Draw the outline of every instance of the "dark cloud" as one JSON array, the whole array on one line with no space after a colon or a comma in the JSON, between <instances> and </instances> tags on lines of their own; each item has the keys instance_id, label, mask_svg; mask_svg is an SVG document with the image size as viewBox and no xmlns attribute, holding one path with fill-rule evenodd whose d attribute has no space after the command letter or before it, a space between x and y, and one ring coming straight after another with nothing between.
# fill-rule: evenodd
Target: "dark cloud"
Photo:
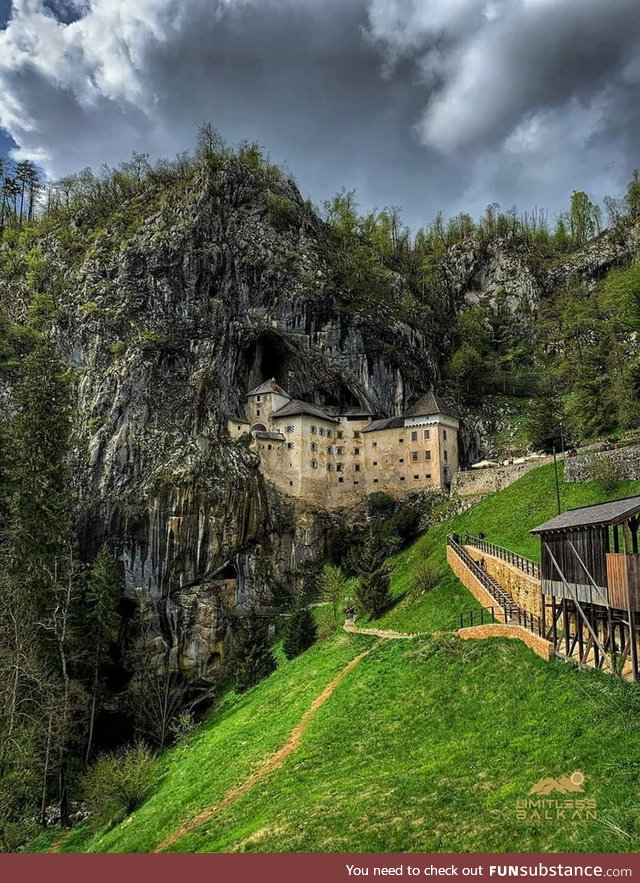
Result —
<instances>
[{"instance_id":1,"label":"dark cloud","mask_svg":"<svg viewBox=\"0 0 640 883\"><path fill-rule=\"evenodd\" d=\"M198 122L209 118L229 141L256 140L267 148L274 160L287 163L304 192L319 202L341 186L356 187L362 205L401 204L412 223L427 222L438 210L479 212L488 201L561 209L573 188L590 189L597 198L622 187L634 165L640 115L635 98L640 80L640 4L635 0L350 0L185 0L15 0L12 20L0 38L0 124L13 136L23 154L41 161L56 176L89 164L115 163L135 150L168 155L192 146Z\"/></svg>"}]
</instances>

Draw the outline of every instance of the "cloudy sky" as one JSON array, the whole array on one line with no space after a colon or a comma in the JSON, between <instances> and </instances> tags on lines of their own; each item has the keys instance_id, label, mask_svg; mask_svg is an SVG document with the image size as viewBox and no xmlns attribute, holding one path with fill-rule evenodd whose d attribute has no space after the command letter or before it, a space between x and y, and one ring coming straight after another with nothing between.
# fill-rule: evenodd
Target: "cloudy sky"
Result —
<instances>
[{"instance_id":1,"label":"cloudy sky","mask_svg":"<svg viewBox=\"0 0 640 883\"><path fill-rule=\"evenodd\" d=\"M192 146L198 123L210 119L228 141L256 140L292 172L304 193L319 202L343 186L356 189L362 207L400 205L412 226L428 222L440 208L448 215L466 209L477 215L488 202L547 207L552 215L566 206L571 189L586 189L596 198L621 192L633 168L640 165L640 0L12 0L0 0L0 151L37 160L51 176L127 158L133 150L169 156Z\"/></svg>"}]
</instances>

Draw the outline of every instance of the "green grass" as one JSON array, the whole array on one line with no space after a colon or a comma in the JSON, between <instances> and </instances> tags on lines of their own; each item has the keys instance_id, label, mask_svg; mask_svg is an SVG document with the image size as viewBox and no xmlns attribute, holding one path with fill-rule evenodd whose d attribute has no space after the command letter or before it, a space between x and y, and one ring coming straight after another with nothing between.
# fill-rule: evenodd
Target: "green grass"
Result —
<instances>
[{"instance_id":1,"label":"green grass","mask_svg":"<svg viewBox=\"0 0 640 883\"><path fill-rule=\"evenodd\" d=\"M147 851L203 809L214 805L284 744L293 727L323 688L364 646L373 648L313 717L299 747L280 768L214 818L180 840L173 848L185 851L637 851L640 846L640 810L636 800L640 753L640 689L619 679L557 661L544 662L519 642L500 639L468 643L455 636L460 611L475 606L473 598L445 568L445 538L450 532L483 531L488 539L535 558L538 541L527 532L556 513L553 467L541 467L462 514L434 526L394 560L393 591L399 603L378 622L379 626L431 635L412 641L380 642L335 631L330 607L314 608L324 640L291 663L281 658L277 672L243 697L228 693L186 743L168 752L158 761L153 795L134 815L110 830L91 834L86 826L73 830L60 848L71 851ZM566 774L579 769L587 776L585 796L597 800L597 819L580 822L517 820L517 804L539 778ZM427 558L443 571L435 589L415 599L411 593L415 567ZM606 497L591 483L560 486L566 508L601 501ZM623 484L613 497L640 493L640 482Z\"/></svg>"}]
</instances>

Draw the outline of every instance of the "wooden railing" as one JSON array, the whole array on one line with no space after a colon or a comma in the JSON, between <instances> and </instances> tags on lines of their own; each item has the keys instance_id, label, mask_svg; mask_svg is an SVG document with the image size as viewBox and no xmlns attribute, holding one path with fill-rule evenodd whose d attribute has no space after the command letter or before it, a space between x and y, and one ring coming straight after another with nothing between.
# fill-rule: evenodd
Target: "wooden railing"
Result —
<instances>
[{"instance_id":1,"label":"wooden railing","mask_svg":"<svg viewBox=\"0 0 640 883\"><path fill-rule=\"evenodd\" d=\"M525 573L539 579L540 577L540 569L539 564L506 548L498 546L474 535L466 535L464 539L464 544L472 546L494 557L501 559Z\"/></svg>"}]
</instances>

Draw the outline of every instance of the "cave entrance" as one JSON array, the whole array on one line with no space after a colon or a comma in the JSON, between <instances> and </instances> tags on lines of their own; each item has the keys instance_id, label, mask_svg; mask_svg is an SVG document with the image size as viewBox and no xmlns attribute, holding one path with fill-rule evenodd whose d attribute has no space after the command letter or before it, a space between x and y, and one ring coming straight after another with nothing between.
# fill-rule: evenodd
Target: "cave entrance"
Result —
<instances>
[{"instance_id":1,"label":"cave entrance","mask_svg":"<svg viewBox=\"0 0 640 883\"><path fill-rule=\"evenodd\" d=\"M296 355L281 336L273 334L262 334L245 349L242 356L242 363L240 371L240 380L247 391L259 385L264 381L273 377L279 385L288 390L292 376L296 373L297 362Z\"/></svg>"}]
</instances>

